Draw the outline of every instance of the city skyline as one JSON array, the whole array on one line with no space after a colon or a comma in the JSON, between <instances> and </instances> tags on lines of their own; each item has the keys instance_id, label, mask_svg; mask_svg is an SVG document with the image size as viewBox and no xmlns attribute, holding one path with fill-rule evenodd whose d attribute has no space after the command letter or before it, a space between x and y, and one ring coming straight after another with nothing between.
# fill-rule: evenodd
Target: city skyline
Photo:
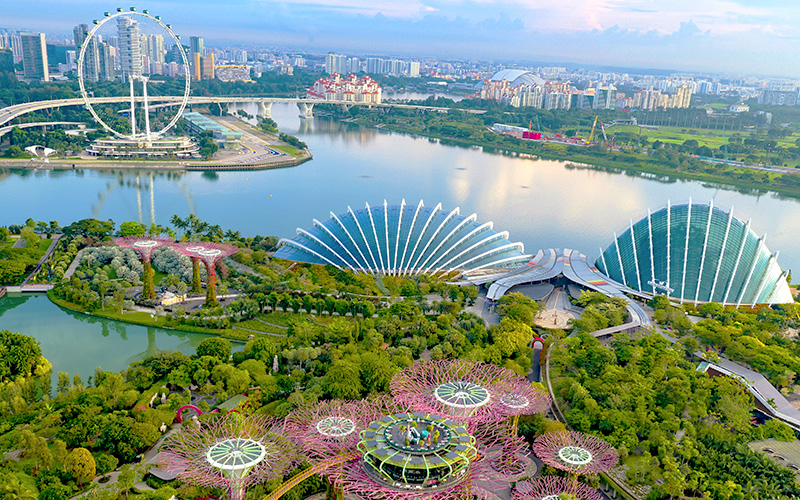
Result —
<instances>
[{"instance_id":1,"label":"city skyline","mask_svg":"<svg viewBox=\"0 0 800 500\"><path fill-rule=\"evenodd\" d=\"M724 73L743 73L794 77L798 59L791 44L800 37L799 6L784 0L764 7L751 0L714 0L710 2L666 1L567 0L559 3L520 1L506 2L441 0L396 4L380 0L374 2L322 0L272 2L252 0L238 6L236 10L221 8L208 1L177 0L139 6L173 19L176 30L185 36L202 35L210 42L219 44L276 45L315 51L329 50L416 55L420 57L462 58L501 61L534 61ZM6 28L69 33L76 23L88 22L101 12L116 7L104 1L86 0L69 6L54 0L43 0L33 12L28 1L7 6L4 18Z\"/></svg>"}]
</instances>

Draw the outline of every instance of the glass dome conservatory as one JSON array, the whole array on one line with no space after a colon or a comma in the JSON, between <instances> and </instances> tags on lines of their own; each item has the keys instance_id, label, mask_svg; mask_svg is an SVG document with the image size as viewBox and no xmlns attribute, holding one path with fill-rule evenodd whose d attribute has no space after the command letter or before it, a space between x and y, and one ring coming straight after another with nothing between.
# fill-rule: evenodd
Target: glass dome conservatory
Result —
<instances>
[{"instance_id":1,"label":"glass dome conservatory","mask_svg":"<svg viewBox=\"0 0 800 500\"><path fill-rule=\"evenodd\" d=\"M298 228L294 239L281 239L275 257L316 264L329 264L339 268L348 268L358 272L393 275L415 275L426 273L443 275L489 269L518 267L530 259L521 243L513 243L508 240L508 232L494 232L492 222L478 223L476 214L465 216L460 214L459 208L450 211L444 210L440 204L429 208L421 201L416 205L407 205L404 199L400 205L389 205L385 200L382 206L372 207L368 204L361 210L347 209L346 213L337 215L331 212L330 218L322 222L314 219L312 227L306 230Z\"/></svg>"},{"instance_id":2,"label":"glass dome conservatory","mask_svg":"<svg viewBox=\"0 0 800 500\"><path fill-rule=\"evenodd\" d=\"M690 200L688 204L670 205L634 223L620 236L614 235L614 242L602 252L595 264L599 270L617 282L646 295L665 294L682 302L716 302L735 305L750 304L792 303L793 299L783 272L777 262L778 253L772 254L765 245L766 236L759 237L751 230L749 221L745 223L733 216L733 210L727 212L709 204L694 203Z\"/></svg>"}]
</instances>

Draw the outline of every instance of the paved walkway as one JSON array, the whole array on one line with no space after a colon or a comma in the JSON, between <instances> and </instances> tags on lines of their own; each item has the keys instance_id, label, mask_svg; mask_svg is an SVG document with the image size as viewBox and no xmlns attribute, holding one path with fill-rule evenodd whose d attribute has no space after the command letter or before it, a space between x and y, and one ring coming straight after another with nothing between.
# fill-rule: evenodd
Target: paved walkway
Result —
<instances>
[{"instance_id":1,"label":"paved walkway","mask_svg":"<svg viewBox=\"0 0 800 500\"><path fill-rule=\"evenodd\" d=\"M63 234L56 234L52 239L52 241L47 250L43 256L38 262L34 269L23 282L21 286L25 286L32 278L36 274L40 271L44 263L49 257L55 249L56 246L62 235Z\"/></svg>"},{"instance_id":2,"label":"paved walkway","mask_svg":"<svg viewBox=\"0 0 800 500\"><path fill-rule=\"evenodd\" d=\"M76 256L73 260L65 273L62 281L68 281L74 273L80 263L83 254L86 249L81 249L76 255Z\"/></svg>"}]
</instances>

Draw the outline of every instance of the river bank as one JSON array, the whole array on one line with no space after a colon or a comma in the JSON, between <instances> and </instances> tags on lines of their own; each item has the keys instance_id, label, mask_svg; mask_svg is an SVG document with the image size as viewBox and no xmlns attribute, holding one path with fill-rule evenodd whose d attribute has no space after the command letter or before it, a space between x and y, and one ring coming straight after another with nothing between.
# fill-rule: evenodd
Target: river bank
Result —
<instances>
[{"instance_id":1,"label":"river bank","mask_svg":"<svg viewBox=\"0 0 800 500\"><path fill-rule=\"evenodd\" d=\"M38 159L0 159L0 167L31 170L40 170L113 169L175 171L179 172L192 171L243 170L264 170L293 167L314 159L310 152L305 151L296 157L285 157L281 156L274 159L260 160L252 163L242 162L221 163L213 160L205 161L159 161L137 160L123 160L49 159L45 161Z\"/></svg>"},{"instance_id":2,"label":"river bank","mask_svg":"<svg viewBox=\"0 0 800 500\"><path fill-rule=\"evenodd\" d=\"M679 166L675 167L652 155L623 150L615 151L597 151L593 148L521 140L492 134L493 141L471 138L460 138L432 132L394 122L383 121L378 114L376 120L361 117L355 118L335 116L338 121L419 137L435 139L445 145L480 148L483 152L527 156L535 159L552 160L574 163L576 167L620 173L636 174L660 177L666 180L692 180L732 187L744 193L755 192L763 193L772 192L790 198L800 199L800 172L777 171L758 167L739 167L721 166L705 162L687 155L678 158Z\"/></svg>"}]
</instances>

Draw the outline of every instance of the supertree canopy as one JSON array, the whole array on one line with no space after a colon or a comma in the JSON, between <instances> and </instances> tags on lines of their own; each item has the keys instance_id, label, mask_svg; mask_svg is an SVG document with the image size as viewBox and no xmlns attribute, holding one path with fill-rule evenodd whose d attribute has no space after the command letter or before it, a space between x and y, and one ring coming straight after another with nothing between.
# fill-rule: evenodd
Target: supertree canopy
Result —
<instances>
[{"instance_id":1,"label":"supertree canopy","mask_svg":"<svg viewBox=\"0 0 800 500\"><path fill-rule=\"evenodd\" d=\"M562 470L578 474L583 474L604 472L617 465L619 458L617 451L602 439L583 433L571 431L545 433L536 439L532 446L534 453L546 464Z\"/></svg>"},{"instance_id":2,"label":"supertree canopy","mask_svg":"<svg viewBox=\"0 0 800 500\"><path fill-rule=\"evenodd\" d=\"M173 249L192 258L193 263L196 267L199 262L203 262L206 268L208 279L206 291L206 305L211 307L218 304L216 297L216 279L215 266L217 261L225 257L238 252L239 248L234 245L214 242L180 242L173 245ZM199 277L199 273L195 269L194 275Z\"/></svg>"},{"instance_id":3,"label":"supertree canopy","mask_svg":"<svg viewBox=\"0 0 800 500\"><path fill-rule=\"evenodd\" d=\"M549 398L545 392L531 386L529 382L512 371L492 364L458 359L442 361L418 362L395 375L390 385L393 396L410 407L444 416L470 425L482 422L497 422L514 415L527 414L543 411L549 406Z\"/></svg>"},{"instance_id":4,"label":"supertree canopy","mask_svg":"<svg viewBox=\"0 0 800 500\"><path fill-rule=\"evenodd\" d=\"M142 299L153 299L156 297L154 288L153 277L154 273L150 262L153 251L159 248L172 244L173 240L169 238L155 235L143 235L139 236L122 237L114 239L114 243L118 246L132 249L138 253L141 257L143 262L143 280Z\"/></svg>"},{"instance_id":5,"label":"supertree canopy","mask_svg":"<svg viewBox=\"0 0 800 500\"><path fill-rule=\"evenodd\" d=\"M449 418L426 412L405 412L385 416L371 423L361 434L358 448L362 458L348 462L344 466L330 474L337 485L347 493L378 500L395 500L418 499L447 500L472 496L487 497L491 491L516 479L525 469L528 460L525 456L526 445L523 439L515 436L507 426L501 425L494 428L472 433L462 424Z\"/></svg>"},{"instance_id":6,"label":"supertree canopy","mask_svg":"<svg viewBox=\"0 0 800 500\"><path fill-rule=\"evenodd\" d=\"M266 416L248 416L230 413L210 421L202 421L194 425L184 425L181 431L167 438L162 448L161 459L166 470L177 473L181 480L198 486L222 488L228 490L231 500L243 500L247 486L272 480L281 477L300 461L292 441L283 435L280 421Z\"/></svg>"},{"instance_id":7,"label":"supertree canopy","mask_svg":"<svg viewBox=\"0 0 800 500\"><path fill-rule=\"evenodd\" d=\"M525 481L517 483L512 493L512 500L560 500L567 495L571 498L578 500L602 500L602 497L598 491L585 484L580 483L576 483L565 478L554 476L544 476L531 481Z\"/></svg>"},{"instance_id":8,"label":"supertree canopy","mask_svg":"<svg viewBox=\"0 0 800 500\"><path fill-rule=\"evenodd\" d=\"M385 414L389 402L384 398L357 401L329 400L302 406L294 410L286 417L284 425L285 432L288 437L300 444L307 456L315 460L325 461L343 455L352 454L360 440L360 433L366 429L372 421L376 420Z\"/></svg>"}]
</instances>

